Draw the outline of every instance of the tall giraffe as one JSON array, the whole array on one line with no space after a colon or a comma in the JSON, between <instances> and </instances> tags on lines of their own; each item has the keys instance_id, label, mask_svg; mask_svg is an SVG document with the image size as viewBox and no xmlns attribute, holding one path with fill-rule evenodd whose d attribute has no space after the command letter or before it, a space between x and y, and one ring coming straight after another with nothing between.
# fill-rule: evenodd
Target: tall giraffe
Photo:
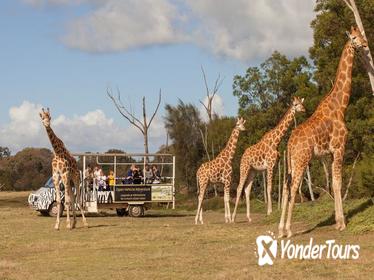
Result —
<instances>
[{"instance_id":1,"label":"tall giraffe","mask_svg":"<svg viewBox=\"0 0 374 280\"><path fill-rule=\"evenodd\" d=\"M70 229L74 228L76 223L75 202L75 197L70 183L73 182L76 189L76 193L78 200L77 204L80 209L84 226L88 227L88 225L81 205L79 200L80 196L80 174L78 169L76 160L73 158L65 147L63 142L57 137L51 127L51 118L49 108L46 110L43 108L39 115L41 116L42 122L45 127L54 152L54 157L52 161L52 172L53 180L56 192L57 214L55 229L59 231L61 199L60 192L60 179L65 187L65 206L67 214L67 222L66 227ZM70 208L72 208L73 216L73 225L70 221Z\"/></svg>"},{"instance_id":2,"label":"tall giraffe","mask_svg":"<svg viewBox=\"0 0 374 280\"><path fill-rule=\"evenodd\" d=\"M231 221L230 207L229 203L230 193L230 187L232 175L232 160L234 156L238 139L240 132L245 130L244 125L246 121L242 118L239 118L224 149L220 153L216 158L208 162L202 164L199 168L196 175L197 179L198 186L198 204L197 213L195 219L195 225L199 220L201 224L203 224L202 211L202 202L204 198L205 192L209 182L214 183L222 183L224 186L224 195L225 217L225 221L226 223Z\"/></svg>"},{"instance_id":3,"label":"tall giraffe","mask_svg":"<svg viewBox=\"0 0 374 280\"><path fill-rule=\"evenodd\" d=\"M333 187L334 193L336 229L344 231L345 225L341 195L342 175L342 165L347 134L347 130L344 119L345 111L348 105L351 92L352 69L354 58L355 50L364 47L367 43L360 32L357 28L352 27L351 31L348 35L349 39L344 48L341 56L334 84L328 95L324 97L311 117L294 129L288 142L288 155L287 159L288 171L287 185L283 189L282 213L279 225L279 238L284 237L284 224L288 205L288 212L286 226L287 237L291 237L292 233L290 229L291 225L292 210L294 206L296 193L306 167L311 159L313 155L322 156L331 153L333 157L332 168ZM291 192L290 202L288 198L290 190Z\"/></svg>"},{"instance_id":4,"label":"tall giraffe","mask_svg":"<svg viewBox=\"0 0 374 280\"><path fill-rule=\"evenodd\" d=\"M240 198L244 185L248 182L245 191L247 211L247 218L249 222L251 222L250 213L250 194L252 185L257 171L266 170L267 172L267 198L268 196L267 211L268 216L272 211L272 203L271 196L272 186L273 170L279 156L278 147L282 138L288 129L294 118L296 112L304 112L305 110L303 103L304 99L294 97L290 107L279 122L276 127L266 133L258 143L246 149L241 159L240 168L240 181L237 190L237 194L235 206L232 218L232 222L235 222L236 213Z\"/></svg>"}]
</instances>

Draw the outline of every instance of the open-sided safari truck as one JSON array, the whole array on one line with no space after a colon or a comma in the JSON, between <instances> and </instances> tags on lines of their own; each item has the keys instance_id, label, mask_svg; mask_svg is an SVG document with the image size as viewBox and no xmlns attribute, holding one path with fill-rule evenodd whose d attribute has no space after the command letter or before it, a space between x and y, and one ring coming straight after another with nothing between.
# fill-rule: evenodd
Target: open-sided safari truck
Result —
<instances>
[{"instance_id":1,"label":"open-sided safari truck","mask_svg":"<svg viewBox=\"0 0 374 280\"><path fill-rule=\"evenodd\" d=\"M81 183L82 189L81 194L84 210L89 213L97 213L106 209L116 209L117 215L122 216L129 215L133 217L138 217L143 216L146 209L150 208L152 203L164 204L171 205L175 210L175 156L168 154L139 154L117 153L75 153L72 155L78 159L78 164L81 169L82 178ZM29 196L29 204L36 210L47 215L53 215L57 214L57 209L53 185L50 181L45 186ZM156 166L159 172L159 176L153 179L147 178L143 175L142 179L138 182L129 183L127 179L127 172L132 164L136 165L144 172L146 166ZM93 168L98 165L106 176L112 170L114 177L114 184L104 189L100 188L98 180L94 177L90 176L89 168Z\"/></svg>"}]
</instances>

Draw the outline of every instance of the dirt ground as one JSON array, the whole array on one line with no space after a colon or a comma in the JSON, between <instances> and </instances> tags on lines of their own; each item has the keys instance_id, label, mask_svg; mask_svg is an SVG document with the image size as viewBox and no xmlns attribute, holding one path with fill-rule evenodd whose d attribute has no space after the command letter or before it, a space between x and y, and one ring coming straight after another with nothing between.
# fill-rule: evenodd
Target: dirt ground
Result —
<instances>
[{"instance_id":1,"label":"dirt ground","mask_svg":"<svg viewBox=\"0 0 374 280\"><path fill-rule=\"evenodd\" d=\"M277 222L264 222L265 218L263 213L255 213L251 224L246 223L244 213L239 213L238 222L234 224L225 224L223 211L204 211L204 225L194 226L194 211L181 210L149 210L144 218L117 217L112 211L104 215L88 216L89 228L84 228L79 217L76 229L69 231L62 222L60 231L53 230L55 218L45 217L27 207L27 193L0 193L0 279L135 279L305 279L373 279L374 271L374 232L355 234L349 231L337 232L332 225L314 227L317 222L306 219L296 221L293 225L294 231L310 229L307 233L297 235L292 238L293 243L307 244L312 236L316 244L323 244L326 240L333 239L340 244L360 244L360 254L358 260L334 260L325 258L321 260L292 260L276 258L273 265L260 267L255 253L256 247L256 237L271 231L277 234Z\"/></svg>"}]
</instances>

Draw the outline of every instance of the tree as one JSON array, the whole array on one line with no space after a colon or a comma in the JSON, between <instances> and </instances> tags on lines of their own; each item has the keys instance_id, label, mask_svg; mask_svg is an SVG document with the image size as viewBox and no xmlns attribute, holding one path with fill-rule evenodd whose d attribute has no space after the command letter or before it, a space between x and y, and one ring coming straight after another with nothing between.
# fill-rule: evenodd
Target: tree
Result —
<instances>
[{"instance_id":1,"label":"tree","mask_svg":"<svg viewBox=\"0 0 374 280\"><path fill-rule=\"evenodd\" d=\"M358 54L353 65L352 80L352 91L349 105L346 112L345 119L349 133L346 145L344 168L347 172L343 172L344 176L343 188L349 182L352 166L358 153L362 155L357 163L355 170L356 173L352 182L352 186L349 192L349 197L357 197L361 194L367 194L371 193L368 188L374 188L374 183L364 179L374 176L374 171L364 166L361 162L368 162L373 159L374 151L374 101L371 95L372 89L365 65L365 62ZM314 32L314 41L313 45L310 49L310 55L316 67L314 74L314 78L318 84L318 91L315 96L317 102L328 93L332 86L341 54L345 44L348 39L345 33L352 26L356 25L356 20L352 15L352 11L343 0L318 0L315 10L318 14L311 24ZM370 0L357 1L357 8L360 12L361 20L364 27L365 25L365 33L369 44L373 42L374 38L374 22L371 17L374 13L374 1ZM312 172L314 178L322 178L323 174L317 165L312 163Z\"/></svg>"},{"instance_id":2,"label":"tree","mask_svg":"<svg viewBox=\"0 0 374 280\"><path fill-rule=\"evenodd\" d=\"M276 51L269 58L258 67L249 67L244 76L236 75L233 82L233 92L234 96L238 97L240 112L249 108L261 110L266 110L275 103L282 103L283 106L288 104L291 95L295 95L305 97L314 93L315 89L315 85L311 81L313 67L308 62L306 58L302 56L290 60L285 56Z\"/></svg>"},{"instance_id":3,"label":"tree","mask_svg":"<svg viewBox=\"0 0 374 280\"><path fill-rule=\"evenodd\" d=\"M208 123L211 123L213 119L214 115L213 106L213 101L223 81L219 74L216 80L213 89L214 90L210 90L208 86L205 72L203 67L201 65L201 68L203 76L204 83L206 91L207 104L200 100L200 102L203 106L206 111L208 118Z\"/></svg>"},{"instance_id":4,"label":"tree","mask_svg":"<svg viewBox=\"0 0 374 280\"><path fill-rule=\"evenodd\" d=\"M117 87L117 98L114 97L111 89L107 87L107 95L112 101L119 112L128 122L138 129L142 133L144 140L144 150L145 154L149 154L148 137L149 133L149 129L161 103L161 91L160 89L158 102L156 107L148 122L148 119L147 121L146 104L145 97L142 98L142 114L143 120L141 121L137 118L132 110L127 108L123 103L121 99L121 95L119 90Z\"/></svg>"},{"instance_id":5,"label":"tree","mask_svg":"<svg viewBox=\"0 0 374 280\"><path fill-rule=\"evenodd\" d=\"M198 109L193 104L185 104L183 101L179 100L177 105L174 106L167 104L165 108L166 112L165 121L165 126L170 136L172 143L171 148L175 155L177 160L176 173L177 180L182 184L187 185L189 192L194 192L196 189L196 172L199 165L204 154L204 150L200 135L200 130L202 123Z\"/></svg>"},{"instance_id":6,"label":"tree","mask_svg":"<svg viewBox=\"0 0 374 280\"><path fill-rule=\"evenodd\" d=\"M43 186L47 180L51 177L51 162L53 154L49 149L26 148L14 155L0 161L0 185L3 185L5 190L14 190L18 191L25 190L37 189Z\"/></svg>"},{"instance_id":7,"label":"tree","mask_svg":"<svg viewBox=\"0 0 374 280\"><path fill-rule=\"evenodd\" d=\"M365 46L360 52L364 60L364 64L370 80L373 96L374 94L374 65L372 56L370 50L369 45ZM357 7L355 1L356 0L343 0L351 11L353 12L356 23L365 40L367 41L367 39L364 27Z\"/></svg>"}]
</instances>

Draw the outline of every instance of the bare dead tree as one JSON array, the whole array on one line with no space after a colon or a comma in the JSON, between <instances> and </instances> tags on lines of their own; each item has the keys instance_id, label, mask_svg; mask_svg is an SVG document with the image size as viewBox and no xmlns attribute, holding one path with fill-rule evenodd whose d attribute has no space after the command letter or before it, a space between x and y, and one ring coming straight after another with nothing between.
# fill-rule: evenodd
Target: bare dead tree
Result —
<instances>
[{"instance_id":1,"label":"bare dead tree","mask_svg":"<svg viewBox=\"0 0 374 280\"><path fill-rule=\"evenodd\" d=\"M368 43L367 46L362 49L360 53L364 61L364 64L369 77L372 90L374 96L374 65L372 56L369 47ZM368 42L362 22L358 9L356 5L355 0L343 0L348 7L353 13L356 23L361 33L366 41Z\"/></svg>"},{"instance_id":2,"label":"bare dead tree","mask_svg":"<svg viewBox=\"0 0 374 280\"><path fill-rule=\"evenodd\" d=\"M220 74L218 76L214 84L214 86L212 92L209 88L207 81L205 72L203 67L201 66L205 88L206 90L207 104L200 100L199 101L203 106L208 116L208 123L209 125L212 121L214 116L213 105L213 101L223 81L223 79L221 79ZM208 132L207 125L205 125L205 135L201 129L200 128L200 132L202 139L203 145L209 162L211 157L210 157L208 149ZM218 196L217 187L214 183L213 186L216 198ZM214 158L214 146L212 141L212 158Z\"/></svg>"},{"instance_id":3,"label":"bare dead tree","mask_svg":"<svg viewBox=\"0 0 374 280\"><path fill-rule=\"evenodd\" d=\"M199 101L203 106L205 109L208 116L208 123L212 123L211 122L213 119L214 115L213 106L212 108L214 98L217 93L219 89L222 84L223 80L219 74L214 84L213 90L211 91L208 86L205 72L203 67L201 66L202 73L206 91L207 103L207 104L200 100Z\"/></svg>"},{"instance_id":4,"label":"bare dead tree","mask_svg":"<svg viewBox=\"0 0 374 280\"><path fill-rule=\"evenodd\" d=\"M157 105L148 122L147 118L146 105L145 97L142 98L142 113L143 119L141 120L137 118L131 108L131 105L129 105L130 109L127 108L123 103L121 99L121 93L117 87L117 97L114 97L113 92L112 94L112 89L108 87L107 92L108 97L110 98L120 114L132 125L138 129L142 133L144 140L144 150L145 154L149 154L149 147L148 143L149 129L157 113L161 103L161 88L159 92L159 97Z\"/></svg>"}]
</instances>

